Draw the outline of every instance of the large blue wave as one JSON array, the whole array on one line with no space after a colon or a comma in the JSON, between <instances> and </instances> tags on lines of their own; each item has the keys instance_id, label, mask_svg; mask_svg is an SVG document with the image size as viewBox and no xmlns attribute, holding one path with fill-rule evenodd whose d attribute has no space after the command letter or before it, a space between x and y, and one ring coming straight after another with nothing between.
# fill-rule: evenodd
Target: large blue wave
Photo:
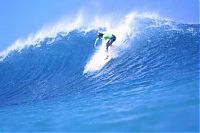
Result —
<instances>
[{"instance_id":1,"label":"large blue wave","mask_svg":"<svg viewBox=\"0 0 200 133\"><path fill-rule=\"evenodd\" d=\"M198 131L198 111L199 54L199 25L195 24L182 24L167 20L143 19L137 20L134 24L134 31L136 34L132 37L127 36L126 41L122 42L128 46L120 50L121 44L117 47L121 54L103 65L102 68L92 72L84 72L86 66L97 51L93 49L92 45L95 39L98 30L94 29L86 32L82 30L78 29L73 30L67 34L58 33L56 38L47 38L36 45L32 45L25 47L20 51L11 51L0 63L0 104L1 110L7 110L3 108L15 108L19 106L19 112L23 106L26 111L22 111L16 118L19 122L26 121L29 128L19 129L16 122L11 129L0 121L1 129L5 131L15 130L20 131L43 131L53 130L57 131L56 125L62 124L61 132L67 130L74 131L134 131L144 131L148 130L155 131ZM8 118L5 123L11 122L11 117L5 117L13 112L9 110L0 112L1 120ZM30 119L25 120L21 117L28 115L27 110L30 112L37 110ZM47 112L51 112L51 118L43 113L41 109L34 109L32 108L48 108ZM47 125L43 126L33 126L38 121L42 121ZM56 117L59 114L69 120L64 125L64 118ZM48 118L56 123L55 125L46 121ZM41 113L45 116L39 119Z\"/></svg>"}]
</instances>

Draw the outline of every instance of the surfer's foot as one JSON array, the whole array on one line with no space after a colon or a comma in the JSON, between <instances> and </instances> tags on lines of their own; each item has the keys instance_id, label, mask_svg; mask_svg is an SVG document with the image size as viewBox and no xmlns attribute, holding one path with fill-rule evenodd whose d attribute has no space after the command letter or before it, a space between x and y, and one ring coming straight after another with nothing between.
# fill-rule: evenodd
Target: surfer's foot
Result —
<instances>
[{"instance_id":1,"label":"surfer's foot","mask_svg":"<svg viewBox=\"0 0 200 133\"><path fill-rule=\"evenodd\" d=\"M109 56L107 55L105 59L105 60L108 59Z\"/></svg>"}]
</instances>

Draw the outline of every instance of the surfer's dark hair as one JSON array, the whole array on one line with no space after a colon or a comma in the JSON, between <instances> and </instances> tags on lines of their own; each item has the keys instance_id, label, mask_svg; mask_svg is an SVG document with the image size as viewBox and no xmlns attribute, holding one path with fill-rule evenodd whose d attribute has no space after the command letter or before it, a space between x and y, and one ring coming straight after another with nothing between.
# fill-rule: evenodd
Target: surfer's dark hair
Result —
<instances>
[{"instance_id":1,"label":"surfer's dark hair","mask_svg":"<svg viewBox=\"0 0 200 133\"><path fill-rule=\"evenodd\" d=\"M103 35L103 33L99 33L98 32L97 37L102 37Z\"/></svg>"}]
</instances>

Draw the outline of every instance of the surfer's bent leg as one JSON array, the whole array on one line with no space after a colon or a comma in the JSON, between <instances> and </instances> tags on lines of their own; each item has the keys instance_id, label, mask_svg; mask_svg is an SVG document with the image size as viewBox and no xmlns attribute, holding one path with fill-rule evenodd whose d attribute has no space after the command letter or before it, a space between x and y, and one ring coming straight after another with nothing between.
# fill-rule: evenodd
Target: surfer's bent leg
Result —
<instances>
[{"instance_id":1,"label":"surfer's bent leg","mask_svg":"<svg viewBox=\"0 0 200 133\"><path fill-rule=\"evenodd\" d=\"M113 42L111 38L106 44L106 52L108 52L108 47L112 45Z\"/></svg>"},{"instance_id":2,"label":"surfer's bent leg","mask_svg":"<svg viewBox=\"0 0 200 133\"><path fill-rule=\"evenodd\" d=\"M106 49L108 52L108 47L112 45L112 43L116 40L116 36L114 35L112 35L112 36L106 44Z\"/></svg>"}]
</instances>

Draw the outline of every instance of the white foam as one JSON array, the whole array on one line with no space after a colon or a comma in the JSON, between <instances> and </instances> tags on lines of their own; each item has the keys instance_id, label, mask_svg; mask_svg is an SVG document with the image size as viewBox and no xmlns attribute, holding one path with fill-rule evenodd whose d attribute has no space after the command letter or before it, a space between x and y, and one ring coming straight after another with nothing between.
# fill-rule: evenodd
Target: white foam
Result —
<instances>
[{"instance_id":1,"label":"white foam","mask_svg":"<svg viewBox=\"0 0 200 133\"><path fill-rule=\"evenodd\" d=\"M103 43L99 50L96 51L92 57L88 62L85 67L84 72L84 73L93 72L94 72L101 69L101 68L105 66L105 64L109 62L111 59L116 58L119 56L120 51L124 50L123 49L128 47L127 43L125 43L126 39L131 37L132 36L133 38L134 28L133 30L134 19L134 15L132 14L128 15L127 15L124 20L123 20L115 27L111 27L111 25L107 24L106 32L109 33L113 34L115 35L117 39L116 40L113 44L113 46L109 47L109 53L108 51L109 58L105 60L107 53L105 52L106 48L105 49L106 43L106 42Z\"/></svg>"},{"instance_id":2,"label":"white foam","mask_svg":"<svg viewBox=\"0 0 200 133\"><path fill-rule=\"evenodd\" d=\"M65 32L66 34L75 29L79 29L83 27L87 27L82 30L86 32L87 32L94 29L102 28L106 28L106 32L108 32L116 35L117 39L115 43L116 46L120 46L120 48L126 43L123 43L126 36L131 36L131 34L133 34L130 24L133 24L135 18L139 17L143 18L144 17L155 18L155 17L154 13L146 13L140 14L136 12L133 12L127 15L123 18L121 20L113 21L114 20L113 16L108 16L110 15L104 16L96 16L91 19L85 20L84 21L84 16L82 12L77 13L77 14L75 18L71 18L71 19L67 18L61 20L57 23L53 25L52 24L44 27L40 30L34 34L30 34L26 39L19 39L12 44L6 49L0 53L0 60L3 60L10 52L15 51L21 51L22 49L31 45L40 45L39 43L45 39L46 38L55 38L57 34L61 32ZM52 39L50 43L51 43L55 40L53 39ZM157 19L159 17L157 16L156 16Z\"/></svg>"},{"instance_id":3,"label":"white foam","mask_svg":"<svg viewBox=\"0 0 200 133\"><path fill-rule=\"evenodd\" d=\"M15 50L19 52L24 48L31 45L38 45L42 40L43 42L45 38L52 38L54 39L50 41L53 42L56 36L59 32L65 32L66 34L74 29L76 29L80 28L83 18L81 13L78 13L77 17L73 20L73 23L69 23L70 19L68 20L65 19L61 20L55 24L53 25L48 25L44 27L40 30L34 34L30 34L26 39L19 39L12 44L6 49L0 53L0 60L2 61L10 52L15 51Z\"/></svg>"},{"instance_id":4,"label":"white foam","mask_svg":"<svg viewBox=\"0 0 200 133\"><path fill-rule=\"evenodd\" d=\"M84 71L84 73L97 71L98 70L102 68L112 57L110 57L107 59L106 60L107 54L105 51L105 47L102 45L93 56L90 61L86 64Z\"/></svg>"}]
</instances>

